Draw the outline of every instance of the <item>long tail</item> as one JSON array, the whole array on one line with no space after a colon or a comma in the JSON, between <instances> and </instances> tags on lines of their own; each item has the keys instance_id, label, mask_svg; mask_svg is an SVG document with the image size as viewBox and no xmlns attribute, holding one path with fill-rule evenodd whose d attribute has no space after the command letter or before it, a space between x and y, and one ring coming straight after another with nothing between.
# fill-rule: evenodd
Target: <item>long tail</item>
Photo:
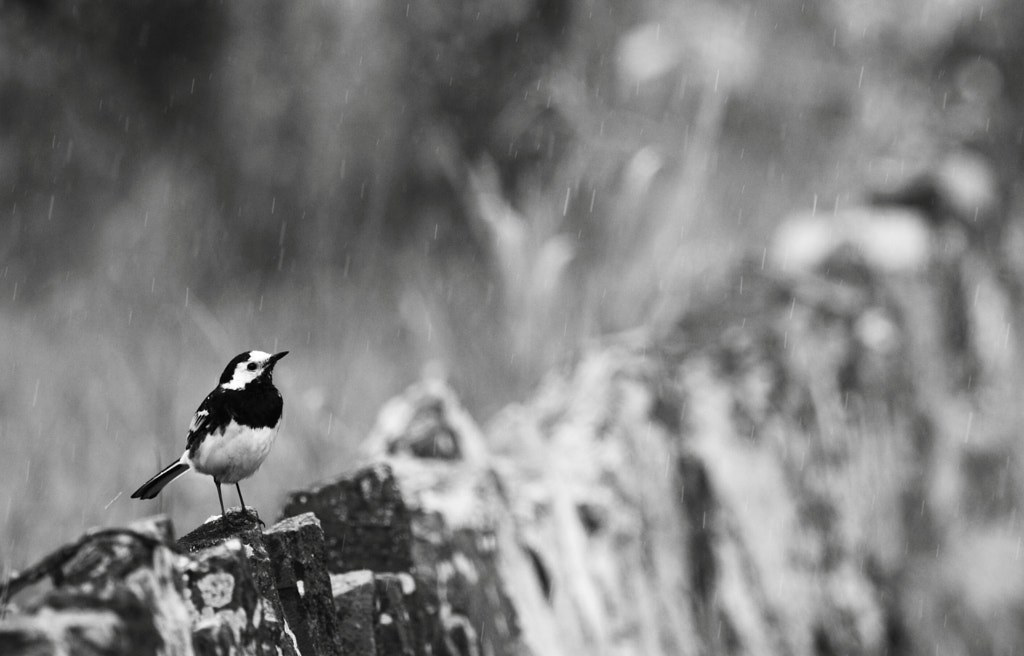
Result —
<instances>
[{"instance_id":1,"label":"long tail","mask_svg":"<svg viewBox=\"0 0 1024 656\"><path fill-rule=\"evenodd\" d=\"M179 460L165 468L145 483L131 495L131 498L148 499L155 498L165 486L183 474L190 469L189 465Z\"/></svg>"}]
</instances>

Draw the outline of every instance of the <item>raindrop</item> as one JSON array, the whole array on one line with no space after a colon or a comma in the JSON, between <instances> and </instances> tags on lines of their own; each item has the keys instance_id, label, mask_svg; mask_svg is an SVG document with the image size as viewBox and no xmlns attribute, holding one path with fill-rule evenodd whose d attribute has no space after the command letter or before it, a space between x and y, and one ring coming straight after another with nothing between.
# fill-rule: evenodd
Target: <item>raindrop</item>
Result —
<instances>
[{"instance_id":1,"label":"raindrop","mask_svg":"<svg viewBox=\"0 0 1024 656\"><path fill-rule=\"evenodd\" d=\"M123 493L124 492L120 491L104 506L104 510L106 510L118 499L122 496Z\"/></svg>"}]
</instances>

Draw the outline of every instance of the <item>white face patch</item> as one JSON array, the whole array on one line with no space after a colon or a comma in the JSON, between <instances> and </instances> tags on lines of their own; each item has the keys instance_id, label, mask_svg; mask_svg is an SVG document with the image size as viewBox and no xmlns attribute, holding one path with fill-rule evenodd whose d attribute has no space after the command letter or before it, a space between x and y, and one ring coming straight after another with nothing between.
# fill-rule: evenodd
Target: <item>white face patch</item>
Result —
<instances>
[{"instance_id":1,"label":"white face patch","mask_svg":"<svg viewBox=\"0 0 1024 656\"><path fill-rule=\"evenodd\" d=\"M268 353L261 351L251 351L247 360L238 363L236 366L230 381L221 386L226 389L237 390L244 388L250 382L260 375L266 366L272 356Z\"/></svg>"}]
</instances>

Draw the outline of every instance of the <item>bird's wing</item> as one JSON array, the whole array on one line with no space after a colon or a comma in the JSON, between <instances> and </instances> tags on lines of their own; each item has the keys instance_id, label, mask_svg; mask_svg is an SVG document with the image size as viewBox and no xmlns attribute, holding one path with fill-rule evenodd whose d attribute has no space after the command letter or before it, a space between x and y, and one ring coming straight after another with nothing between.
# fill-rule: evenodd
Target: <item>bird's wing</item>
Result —
<instances>
[{"instance_id":1,"label":"bird's wing","mask_svg":"<svg viewBox=\"0 0 1024 656\"><path fill-rule=\"evenodd\" d=\"M200 431L205 427L208 422L210 413L207 409L200 408L195 414L188 429L189 435Z\"/></svg>"},{"instance_id":2,"label":"bird's wing","mask_svg":"<svg viewBox=\"0 0 1024 656\"><path fill-rule=\"evenodd\" d=\"M217 410L221 404L217 401L222 389L217 388L206 397L195 413L188 429L187 442L186 448L190 455L193 455L204 438L224 423Z\"/></svg>"}]
</instances>

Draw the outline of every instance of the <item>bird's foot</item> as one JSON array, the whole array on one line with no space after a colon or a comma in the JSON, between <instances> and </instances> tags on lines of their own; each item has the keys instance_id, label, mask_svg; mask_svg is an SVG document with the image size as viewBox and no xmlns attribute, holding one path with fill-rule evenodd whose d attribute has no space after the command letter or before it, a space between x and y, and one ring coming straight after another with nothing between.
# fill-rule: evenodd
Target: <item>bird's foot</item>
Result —
<instances>
[{"instance_id":1,"label":"bird's foot","mask_svg":"<svg viewBox=\"0 0 1024 656\"><path fill-rule=\"evenodd\" d=\"M254 508L252 509L243 507L242 513L247 517L250 517L256 521L261 527L265 528L266 526L265 522L259 517L258 512Z\"/></svg>"}]
</instances>

